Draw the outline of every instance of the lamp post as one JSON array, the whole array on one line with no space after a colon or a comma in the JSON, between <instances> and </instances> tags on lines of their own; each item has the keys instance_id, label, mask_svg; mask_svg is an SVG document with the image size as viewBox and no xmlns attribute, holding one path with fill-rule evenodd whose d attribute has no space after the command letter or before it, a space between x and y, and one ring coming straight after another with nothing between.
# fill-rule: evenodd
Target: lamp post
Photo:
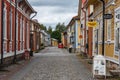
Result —
<instances>
[{"instance_id":1,"label":"lamp post","mask_svg":"<svg viewBox=\"0 0 120 80\"><path fill-rule=\"evenodd\" d=\"M103 29L102 33L103 31L102 36L102 54L104 57L104 46L105 40L104 36L105 30L104 32L105 28L105 17L104 19L105 12L105 1L104 0L100 0L102 3L103 13L101 14L103 14L102 18L104 18L102 19L103 25Z\"/></svg>"}]
</instances>

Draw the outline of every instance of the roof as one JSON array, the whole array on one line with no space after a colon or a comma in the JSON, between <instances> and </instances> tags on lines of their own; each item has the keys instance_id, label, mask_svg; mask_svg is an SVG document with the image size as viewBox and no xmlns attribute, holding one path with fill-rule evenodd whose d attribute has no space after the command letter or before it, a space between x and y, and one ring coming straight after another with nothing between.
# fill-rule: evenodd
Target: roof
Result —
<instances>
[{"instance_id":1,"label":"roof","mask_svg":"<svg viewBox=\"0 0 120 80\"><path fill-rule=\"evenodd\" d=\"M58 40L54 38L50 38L53 39L51 40L58 41Z\"/></svg>"},{"instance_id":2,"label":"roof","mask_svg":"<svg viewBox=\"0 0 120 80\"><path fill-rule=\"evenodd\" d=\"M71 20L67 26L67 28L73 24L75 20L79 20L80 18L78 15L76 16L74 16Z\"/></svg>"},{"instance_id":3,"label":"roof","mask_svg":"<svg viewBox=\"0 0 120 80\"><path fill-rule=\"evenodd\" d=\"M46 36L49 35L43 30L39 31Z\"/></svg>"},{"instance_id":4,"label":"roof","mask_svg":"<svg viewBox=\"0 0 120 80\"><path fill-rule=\"evenodd\" d=\"M22 0L21 3L25 3L30 9L32 14L33 13L37 13L36 12L33 8L28 1L29 0Z\"/></svg>"}]
</instances>

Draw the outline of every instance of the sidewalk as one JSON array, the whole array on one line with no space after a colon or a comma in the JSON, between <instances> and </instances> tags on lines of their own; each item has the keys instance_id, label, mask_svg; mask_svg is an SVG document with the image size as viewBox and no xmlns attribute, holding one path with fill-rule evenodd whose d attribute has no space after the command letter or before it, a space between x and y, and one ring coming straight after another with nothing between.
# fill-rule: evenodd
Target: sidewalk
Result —
<instances>
[{"instance_id":1,"label":"sidewalk","mask_svg":"<svg viewBox=\"0 0 120 80\"><path fill-rule=\"evenodd\" d=\"M79 54L77 54L77 56L82 63L92 72L92 64L93 66L92 62L93 63L92 59L87 59L83 57ZM110 75L108 71L107 74L108 76L106 80L116 80L120 80L120 78L115 78L111 76ZM97 79L100 80L104 80L106 79L99 78L101 79Z\"/></svg>"},{"instance_id":2,"label":"sidewalk","mask_svg":"<svg viewBox=\"0 0 120 80\"><path fill-rule=\"evenodd\" d=\"M0 80L9 80L10 77L23 68L23 67L31 62L33 58L29 59L31 60L22 60L17 62L19 63L15 64L12 64L7 67L3 68L5 69L0 70Z\"/></svg>"}]
</instances>

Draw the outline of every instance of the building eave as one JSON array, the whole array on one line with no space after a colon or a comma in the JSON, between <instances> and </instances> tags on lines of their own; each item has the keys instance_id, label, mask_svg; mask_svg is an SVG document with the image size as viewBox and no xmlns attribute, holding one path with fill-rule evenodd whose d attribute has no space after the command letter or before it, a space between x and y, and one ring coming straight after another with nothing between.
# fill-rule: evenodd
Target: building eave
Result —
<instances>
[{"instance_id":1,"label":"building eave","mask_svg":"<svg viewBox=\"0 0 120 80\"><path fill-rule=\"evenodd\" d=\"M20 2L25 2L25 3L29 8L31 11L31 13L37 13L33 8L28 1L29 0L23 0Z\"/></svg>"},{"instance_id":2,"label":"building eave","mask_svg":"<svg viewBox=\"0 0 120 80\"><path fill-rule=\"evenodd\" d=\"M77 16L74 16L71 20L67 26L67 30L68 29L70 25L71 27L75 21L76 20L80 20L80 18L77 14Z\"/></svg>"}]
</instances>

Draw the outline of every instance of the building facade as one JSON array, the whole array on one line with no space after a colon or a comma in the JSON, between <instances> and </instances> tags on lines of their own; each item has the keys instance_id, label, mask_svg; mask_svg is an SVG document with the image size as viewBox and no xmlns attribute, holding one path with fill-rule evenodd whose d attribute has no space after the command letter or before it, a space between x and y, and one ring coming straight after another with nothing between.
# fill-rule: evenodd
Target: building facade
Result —
<instances>
[{"instance_id":1,"label":"building facade","mask_svg":"<svg viewBox=\"0 0 120 80\"><path fill-rule=\"evenodd\" d=\"M15 0L3 0L3 2L2 4L2 0L0 2L0 12L4 14L2 16L1 14L0 21L3 21L3 23L0 23L4 25L0 25L0 30L1 36L0 34L1 39L0 42L2 42L0 47L3 47L3 50L1 50L1 54L3 54L3 58L5 58L20 54L24 53L27 49L28 52L30 49L30 43L29 45L30 41L30 15L35 12L33 8L31 6L27 0L23 0L15 2L17 1ZM3 3L3 7L2 5ZM15 52L16 50L16 54Z\"/></svg>"},{"instance_id":2,"label":"building facade","mask_svg":"<svg viewBox=\"0 0 120 80\"><path fill-rule=\"evenodd\" d=\"M41 32L41 44L42 44L46 47L50 45L51 40L50 39L50 35L46 32L43 30L39 31Z\"/></svg>"},{"instance_id":3,"label":"building facade","mask_svg":"<svg viewBox=\"0 0 120 80\"><path fill-rule=\"evenodd\" d=\"M111 19L105 19L105 29L104 27L105 32L104 36L105 40L103 41L105 41L104 48L104 54L102 54L102 50L103 46L102 48L103 31L103 14L102 16L103 9L102 11L103 7L102 2L101 2L98 0L86 0L84 4L84 7L83 7L86 12L86 16L87 15L85 19L87 20L85 21L89 21L89 19L92 19L97 22L97 26L92 28L94 29L90 32L93 34L89 35L90 28L89 30L90 27L87 27L89 28L85 30L88 30L87 38L92 37L92 39L87 42L92 41L92 47L91 52L92 50L92 56L99 55L99 54L105 56L107 63L109 63L110 66L113 66L113 64L119 64L119 49L120 39L119 34L120 34L119 30L120 18L119 11L120 13L120 1L118 0L104 0L105 2L105 14L112 14L113 18ZM115 5L112 4L115 3ZM82 13L82 8L81 11Z\"/></svg>"},{"instance_id":4,"label":"building facade","mask_svg":"<svg viewBox=\"0 0 120 80\"><path fill-rule=\"evenodd\" d=\"M66 31L61 33L62 40L61 40L63 44L63 47L66 48L67 48L67 32Z\"/></svg>"},{"instance_id":5,"label":"building facade","mask_svg":"<svg viewBox=\"0 0 120 80\"><path fill-rule=\"evenodd\" d=\"M80 52L80 37L79 39L80 33L80 18L77 16L76 16L72 18L67 27L67 34L68 34L67 38L68 40L67 41L68 45L68 49L71 48L72 48L72 52Z\"/></svg>"},{"instance_id":6,"label":"building facade","mask_svg":"<svg viewBox=\"0 0 120 80\"><path fill-rule=\"evenodd\" d=\"M40 29L41 31L40 26L40 25L36 19L32 20L31 21L31 28L30 32L31 36L30 34L31 38L31 41L32 39L30 46L31 44L32 50L32 51L36 51L40 50L40 48L41 42L40 44L41 40L41 36Z\"/></svg>"}]
</instances>

